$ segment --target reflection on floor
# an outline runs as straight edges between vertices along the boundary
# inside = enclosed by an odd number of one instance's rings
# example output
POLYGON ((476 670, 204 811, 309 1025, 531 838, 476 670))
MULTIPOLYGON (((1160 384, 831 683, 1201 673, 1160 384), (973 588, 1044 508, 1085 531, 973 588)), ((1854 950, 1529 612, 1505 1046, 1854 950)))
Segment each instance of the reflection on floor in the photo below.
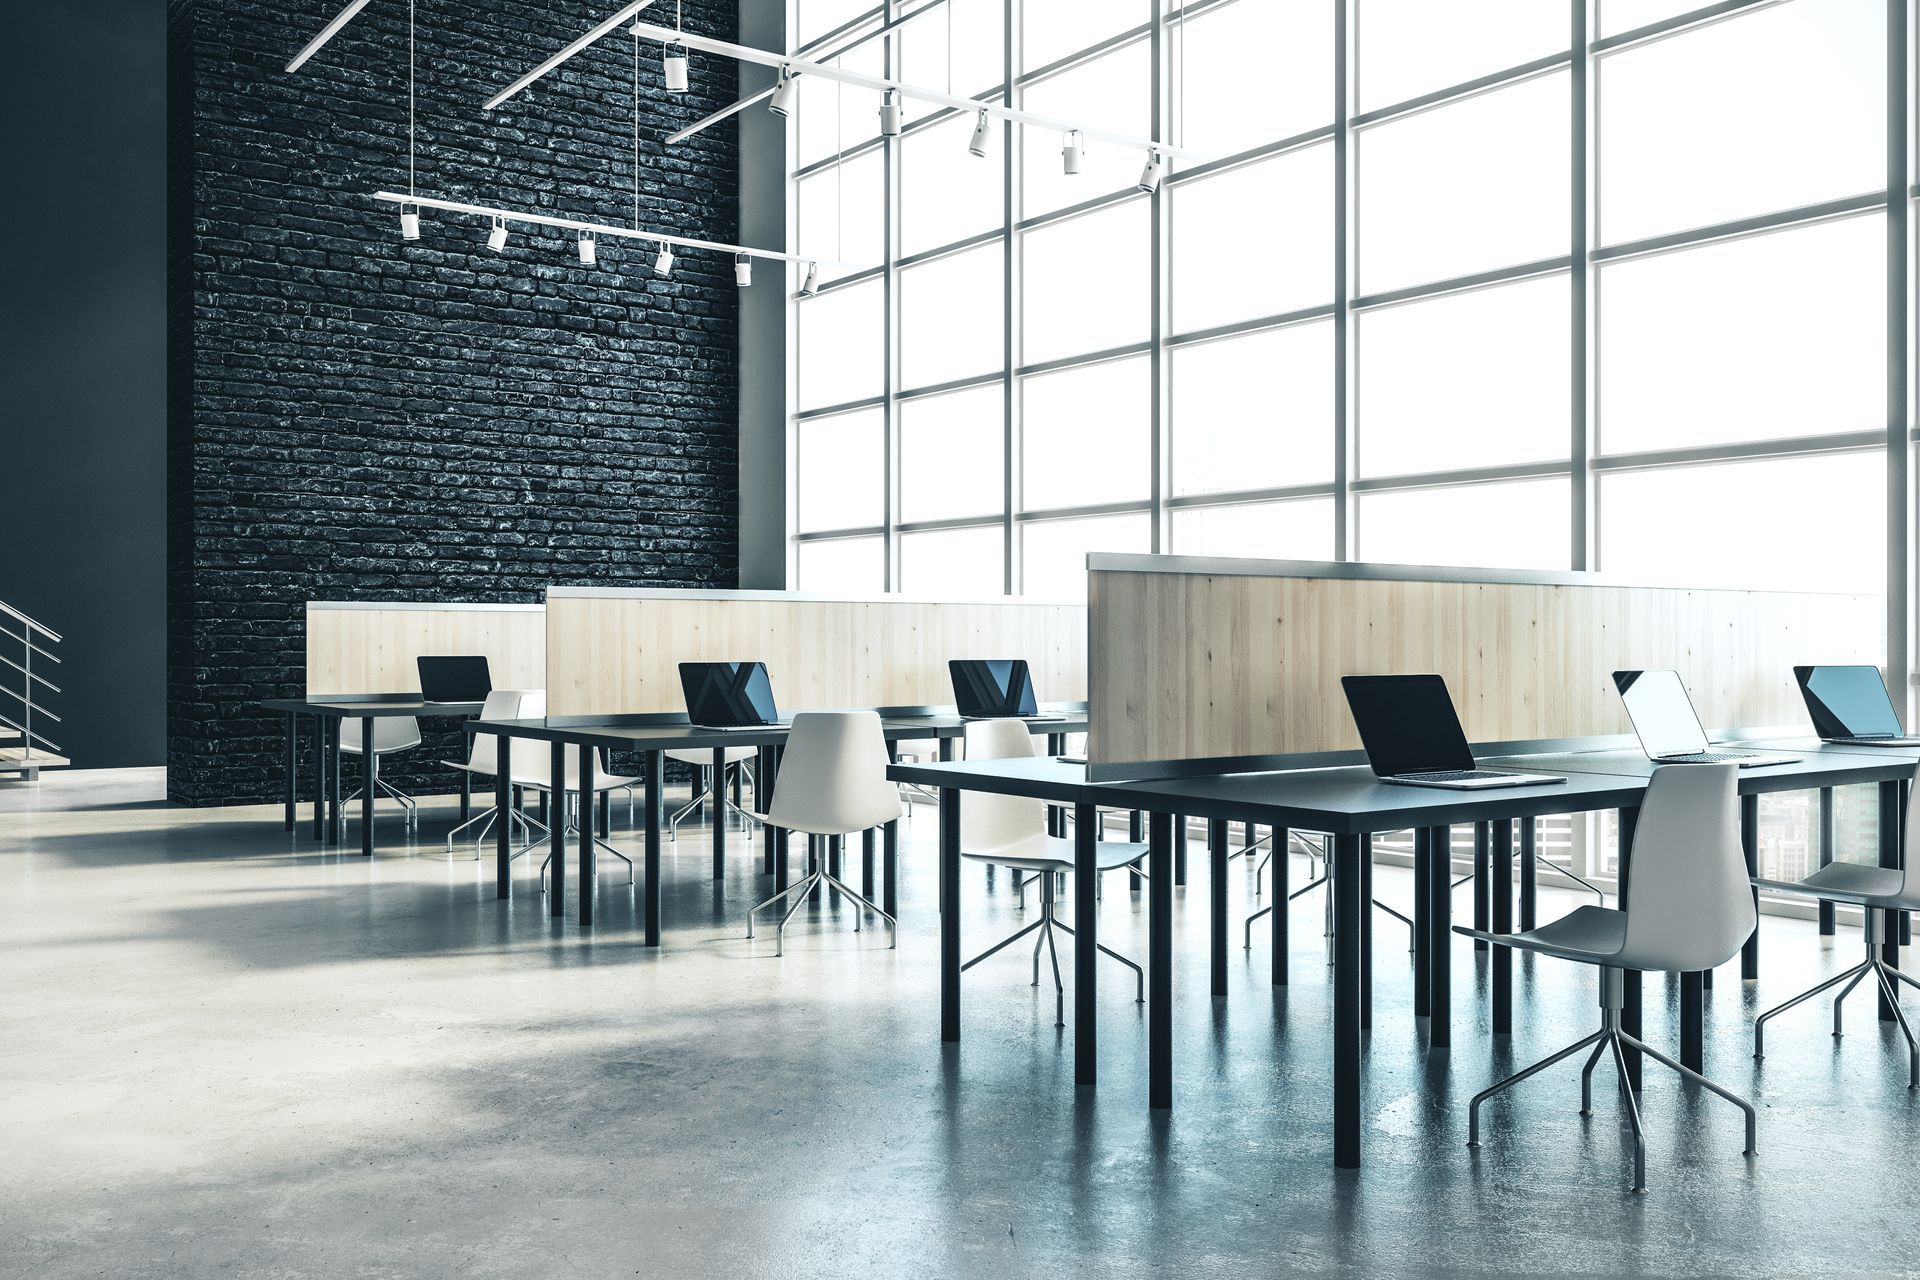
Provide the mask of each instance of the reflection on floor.
MULTIPOLYGON (((1075 1092, 1070 1039, 1054 1029, 1051 986, 1030 987, 1026 956, 1012 951, 967 974, 962 1048, 938 1044, 933 810, 917 807, 906 841, 899 950, 827 901, 798 917, 783 958, 743 935, 742 912, 769 887, 744 849, 716 886, 698 825, 668 849, 666 947, 640 948, 623 869, 603 859, 602 926, 553 921, 523 864, 510 902, 494 899, 490 862, 444 856, 452 802, 428 801, 417 843, 388 815, 373 861, 281 831, 277 807, 195 812, 164 807, 154 775, 47 775, 36 798, 0 785, 0 1082, 0 1276, 731 1274, 1136 1274, 1787 1274, 1908 1272, 1920 1126, 1898 1038, 1857 995, 1840 1042, 1815 1004, 1774 1023, 1764 1067, 1748 1057, 1753 1012, 1856 960, 1857 932, 1823 948, 1809 924, 1769 917, 1762 982, 1746 988, 1726 969, 1709 999, 1708 1071, 1761 1104, 1760 1157, 1743 1161, 1737 1112, 1651 1072, 1645 1094, 1651 1192, 1628 1197, 1625 1133, 1611 1096, 1580 1120, 1576 1066, 1542 1076, 1490 1111, 1488 1143, 1476 1157, 1464 1147, 1466 1099, 1492 1079, 1593 1028, 1593 974, 1546 960, 1520 968, 1513 1042, 1486 1034, 1484 973, 1469 945, 1456 948, 1455 1049, 1429 1057, 1412 1018, 1405 930, 1384 917, 1376 931, 1376 1024, 1367 1051, 1365 1170, 1340 1176, 1330 1168, 1328 992, 1317 893, 1294 904, 1293 987, 1268 987, 1264 929, 1240 951, 1237 921, 1253 900, 1245 862, 1228 871, 1236 925, 1230 999, 1207 998, 1205 857, 1176 901, 1176 1109, 1163 1119, 1145 1110, 1145 1022, 1124 969, 1103 966, 1099 1089, 1075 1092)), ((965 876, 968 955, 1023 922, 1008 884, 965 876)), ((1102 908, 1103 937, 1131 955, 1144 953, 1144 902, 1112 876, 1102 908)), ((1676 989, 1648 987, 1648 1038, 1677 1040, 1676 989)), ((1409 877, 1382 866, 1376 892, 1404 907, 1409 877)), ((1545 893, 1543 919, 1580 900, 1545 893)))

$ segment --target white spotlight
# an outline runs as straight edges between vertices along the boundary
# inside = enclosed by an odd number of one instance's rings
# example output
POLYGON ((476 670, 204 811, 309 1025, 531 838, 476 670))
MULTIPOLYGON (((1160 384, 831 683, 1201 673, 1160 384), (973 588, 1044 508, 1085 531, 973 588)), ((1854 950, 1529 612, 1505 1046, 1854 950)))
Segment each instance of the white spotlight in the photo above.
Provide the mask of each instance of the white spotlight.
POLYGON ((488 237, 488 247, 496 253, 502 251, 507 243, 508 233, 506 225, 503 219, 496 216, 493 221, 493 225, 488 237))
POLYGON ((978 114, 978 119, 969 144, 969 152, 976 157, 984 157, 987 152, 990 130, 990 118, 987 111, 981 110, 978 114))
POLYGON ((796 92, 794 80, 784 67, 779 71, 779 79, 767 107, 772 114, 784 118, 790 115, 796 92))
POLYGON ((1150 194, 1156 191, 1162 179, 1164 162, 1159 152, 1155 151, 1149 153, 1148 159, 1138 180, 1137 186, 1140 191, 1150 194))
POLYGON ((887 137, 898 137, 902 131, 902 112, 896 92, 890 89, 884 91, 879 111, 881 134, 887 137))
POLYGON ((580 263, 586 266, 592 266, 596 264, 597 258, 597 246, 594 237, 589 233, 582 232, 578 241, 578 251, 580 263))
POLYGON ((400 214, 401 232, 404 241, 417 241, 420 237, 420 220, 417 208, 409 208, 403 207, 400 214))
POLYGON ((736 255, 735 273, 736 285, 740 287, 747 287, 751 285, 752 279, 752 265, 751 260, 745 253, 736 255))
POLYGON ((685 45, 677 43, 668 43, 663 45, 662 63, 666 90, 675 93, 683 93, 689 90, 689 62, 685 45))
POLYGON ((670 276, 675 261, 673 252, 668 244, 661 242, 654 260, 653 268, 655 276, 664 277, 670 276))
POLYGON ((818 293, 818 262, 809 260, 800 291, 803 296, 811 297, 818 293))
POLYGON ((1065 135, 1062 151, 1063 172, 1067 175, 1076 175, 1080 173, 1083 150, 1080 132, 1074 129, 1065 135))

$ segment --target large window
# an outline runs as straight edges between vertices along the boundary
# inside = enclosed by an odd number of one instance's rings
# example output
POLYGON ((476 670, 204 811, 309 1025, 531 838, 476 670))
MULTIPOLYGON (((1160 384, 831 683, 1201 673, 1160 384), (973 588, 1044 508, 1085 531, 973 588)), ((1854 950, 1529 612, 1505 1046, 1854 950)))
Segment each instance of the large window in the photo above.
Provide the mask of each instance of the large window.
POLYGON ((990 590, 1080 597, 1087 551, 1124 550, 1572 569, 1668 583, 1887 590, 1888 490, 1912 465, 1888 466, 1890 309, 1911 291, 1889 256, 1889 168, 1887 0, 1585 0, 1586 31, 1565 0, 963 0, 881 36, 881 24, 928 3, 796 0, 807 55, 1134 136, 1151 133, 1193 150, 1152 194, 1136 190, 1140 152, 1090 140, 1078 175, 1063 173, 1058 132, 993 123, 973 156, 974 113, 914 104, 902 137, 880 139, 873 92, 807 84, 791 127, 796 244, 848 263, 794 305, 792 533, 798 582, 969 596, 990 590))

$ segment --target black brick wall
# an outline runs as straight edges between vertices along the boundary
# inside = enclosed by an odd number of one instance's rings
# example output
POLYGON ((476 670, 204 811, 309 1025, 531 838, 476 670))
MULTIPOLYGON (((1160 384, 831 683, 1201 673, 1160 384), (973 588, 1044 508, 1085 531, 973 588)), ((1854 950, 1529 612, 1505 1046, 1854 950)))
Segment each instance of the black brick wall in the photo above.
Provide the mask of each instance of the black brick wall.
MULTIPOLYGON (((248 703, 304 689, 303 603, 308 599, 535 600, 547 584, 734 586, 737 560, 737 299, 730 258, 688 251, 661 282, 643 245, 602 240, 598 268, 579 266, 570 234, 516 228, 503 255, 486 250, 484 220, 425 212, 421 241, 403 244, 395 208, 371 201, 373 190, 407 188, 407 4, 376 0, 295 76, 280 68, 338 7, 336 0, 170 0, 169 17, 168 765, 171 798, 194 805, 258 802, 278 795, 280 724, 248 703)), ((422 0, 417 19, 418 190, 425 195, 616 222, 632 218, 631 35, 614 35, 488 118, 478 107, 492 92, 604 16, 607 5, 579 0, 422 0)), ((733 99, 739 78, 731 61, 694 57, 694 93, 665 94, 654 44, 642 47, 640 183, 643 226, 723 241, 736 240, 737 131, 728 124, 668 151, 664 135, 733 99)), ((448 790, 448 776, 427 766, 456 742, 442 733, 423 751, 383 762, 383 776, 414 790, 448 790)), ((736 22, 731 0, 686 0, 687 29, 731 39, 736 22)), ((757 288, 782 287, 763 263, 757 288)))

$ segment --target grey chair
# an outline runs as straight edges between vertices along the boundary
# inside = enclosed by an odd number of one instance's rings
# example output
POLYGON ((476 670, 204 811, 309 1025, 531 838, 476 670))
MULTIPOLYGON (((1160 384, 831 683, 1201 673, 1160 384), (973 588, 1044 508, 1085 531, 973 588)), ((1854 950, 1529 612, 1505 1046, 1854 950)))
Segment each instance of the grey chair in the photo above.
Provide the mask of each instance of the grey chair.
MULTIPOLYGON (((1920 981, 1881 959, 1888 912, 1920 910, 1920 877, 1913 868, 1920 859, 1910 853, 1906 869, 1834 861, 1800 881, 1775 881, 1755 877, 1751 883, 1761 889, 1861 907, 1866 955, 1861 963, 1759 1015, 1755 1024, 1754 1058, 1763 1059, 1765 1022, 1842 982, 1848 983, 1833 1004, 1833 1037, 1842 1036, 1842 1003, 1861 981, 1872 974, 1893 1011, 1909 1047, 1909 1089, 1920 1089, 1920 1046, 1900 1007, 1898 981, 1920 988, 1920 981)), ((1920 805, 1908 804, 1904 848, 1920 851, 1920 805)))
POLYGON ((1600 1029, 1481 1092, 1471 1102, 1468 1146, 1479 1147, 1479 1110, 1490 1097, 1591 1046, 1582 1075, 1582 1116, 1591 1114, 1591 1077, 1602 1053, 1611 1051, 1634 1140, 1633 1192, 1645 1190, 1645 1143, 1624 1052, 1633 1048, 1739 1107, 1745 1115, 1745 1155, 1755 1155, 1756 1114, 1752 1104, 1623 1031, 1621 1021, 1626 971, 1693 972, 1713 969, 1734 957, 1755 926, 1756 915, 1739 836, 1735 764, 1667 766, 1654 771, 1645 793, 1630 853, 1630 872, 1621 910, 1585 905, 1550 923, 1522 933, 1500 934, 1455 925, 1456 934, 1599 967, 1600 1029))

